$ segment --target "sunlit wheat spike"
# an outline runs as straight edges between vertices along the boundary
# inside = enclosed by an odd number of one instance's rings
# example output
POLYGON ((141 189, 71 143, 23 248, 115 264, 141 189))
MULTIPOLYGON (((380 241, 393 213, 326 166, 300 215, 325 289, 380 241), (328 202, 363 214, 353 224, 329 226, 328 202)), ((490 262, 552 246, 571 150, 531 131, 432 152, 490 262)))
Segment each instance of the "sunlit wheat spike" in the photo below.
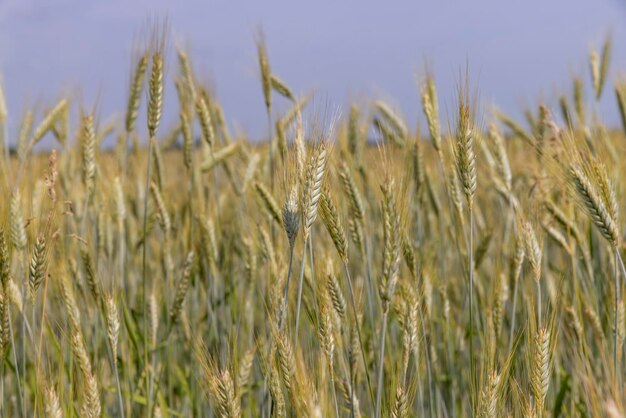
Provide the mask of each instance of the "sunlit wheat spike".
POLYGON ((87 283, 88 287, 93 298, 96 303, 100 303, 100 291, 99 280, 93 263, 91 254, 89 250, 85 248, 81 248, 80 253, 82 261, 84 266, 85 272, 85 276, 87 283))
POLYGON ((348 125, 347 127, 348 131, 347 136, 348 144, 348 148, 354 160, 359 161, 361 156, 361 131, 359 121, 360 116, 360 112, 359 107, 355 105, 351 105, 348 120, 348 125))
POLYGON ((201 128, 202 132, 202 137, 205 141, 209 147, 213 147, 215 140, 215 134, 212 121, 211 116, 208 105, 204 96, 202 95, 198 95, 196 100, 195 107, 197 113, 201 128))
POLYGON ((265 102, 266 109, 270 109, 272 104, 271 91, 272 86, 271 77, 271 72, 269 63, 269 59, 265 42, 264 38, 260 36, 257 42, 257 49, 259 65, 261 76, 261 81, 263 94, 265 102))
POLYGON ((283 206, 282 217, 284 229, 288 238, 290 247, 293 248, 298 231, 299 222, 298 193, 295 185, 291 189, 283 206))
POLYGON ((20 126, 19 133, 17 141, 17 155, 20 162, 25 161, 26 156, 29 150, 29 136, 31 132, 33 126, 34 120, 34 115, 31 110, 27 110, 25 113, 20 126))
POLYGON ((476 167, 476 159, 474 151, 474 141, 475 135, 468 93, 461 89, 459 93, 459 110, 457 124, 456 136, 455 159, 457 172, 469 207, 472 208, 475 193, 477 180, 476 167))
POLYGON ((543 251, 542 246, 537 238, 533 227, 530 222, 526 221, 523 226, 523 230, 525 247, 525 255, 531 266, 533 273, 534 280, 540 280, 541 276, 542 255, 543 251))
POLYGON ((578 127, 585 126, 586 121, 585 114, 585 105, 584 92, 583 94, 584 88, 583 81, 579 78, 574 78, 574 99, 575 109, 578 121, 578 127))
POLYGON ((183 137, 183 161, 187 169, 190 170, 192 169, 193 159, 193 149, 194 145, 193 130, 191 120, 191 118, 186 111, 181 110, 180 115, 181 132, 183 137))
POLYGON ((51 129, 54 136, 61 145, 65 146, 69 133, 69 110, 66 106, 62 111, 58 117, 58 121, 52 125, 51 129))
POLYGON ((596 98, 598 99, 601 97, 604 86, 608 77, 608 73, 610 68, 611 55, 612 49, 612 40, 610 36, 608 36, 603 45, 600 66, 600 70, 599 89, 596 93, 596 98))
POLYGON ((92 374, 88 374, 90 375, 85 376, 84 395, 84 401, 82 409, 83 416, 90 418, 97 418, 101 417, 101 411, 102 409, 101 404, 98 384, 96 378, 92 374))
POLYGON ((608 74, 610 64, 611 52, 611 39, 609 36, 602 46, 601 56, 599 56, 597 51, 594 48, 590 53, 589 63, 593 86, 596 100, 599 100, 602 94, 603 90, 608 74))
POLYGON ((345 162, 342 162, 339 167, 339 176, 341 180, 344 191, 349 198, 351 213, 352 216, 362 222, 363 222, 365 215, 363 200, 348 166, 345 162))
POLYGON ((395 418, 409 418, 409 403, 406 392, 401 383, 397 388, 394 402, 390 417, 395 418))
POLYGON ((195 96, 195 86, 196 82, 191 63, 189 57, 185 51, 181 47, 177 47, 177 55, 180 67, 180 70, 184 84, 184 86, 187 91, 189 98, 193 99, 195 96))
POLYGON ((498 405, 500 382, 500 375, 494 370, 488 374, 487 382, 481 393, 479 404, 479 412, 478 417, 483 418, 494 418, 498 417, 498 405))
POLYGON ((129 89, 128 100, 125 121, 125 129, 127 133, 134 131, 140 105, 142 92, 144 87, 144 81, 149 61, 149 56, 147 52, 144 52, 140 57, 135 66, 134 69, 129 89))
POLYGON ((277 75, 271 73, 270 80, 272 89, 282 96, 290 100, 295 101, 295 97, 291 89, 287 86, 285 82, 280 79, 277 75))
POLYGON ((311 157, 307 167, 304 181, 302 202, 301 209, 303 212, 303 220, 304 236, 306 240, 317 215, 319 201, 322 191, 322 184, 324 179, 326 168, 326 164, 328 157, 329 146, 326 142, 322 142, 311 157))
POLYGON ((276 139, 278 146, 279 152, 283 161, 287 154, 288 150, 287 140, 285 131, 286 129, 285 125, 282 120, 283 119, 278 119, 275 124, 275 133, 276 139))
POLYGON ((47 260, 47 240, 45 235, 41 234, 37 237, 33 250, 29 267, 29 282, 31 294, 33 297, 46 276, 47 260))
POLYGON ((35 129, 31 140, 31 144, 33 145, 39 142, 49 130, 50 130, 57 119, 64 111, 69 104, 66 99, 62 99, 48 112, 40 123, 35 129))
POLYGON ((332 303, 327 292, 323 291, 320 297, 320 321, 318 330, 322 348, 332 371, 335 348, 335 338, 333 332, 332 303))
POLYGON ((96 169, 95 152, 96 145, 95 140, 94 120, 92 115, 85 115, 82 120, 81 152, 82 162, 82 169, 83 183, 89 196, 93 194, 95 186, 96 169))
POLYGON ((105 296, 105 305, 107 329, 107 335, 111 349, 113 361, 115 364, 117 361, 117 356, 120 324, 119 321, 119 316, 116 302, 114 298, 110 293, 105 296))
POLYGON ((44 392, 45 399, 44 404, 44 410, 46 418, 61 418, 64 416, 57 393, 53 386, 47 385, 44 392))
POLYGON ((170 312, 170 321, 172 325, 176 324, 183 306, 184 301, 194 272, 194 267, 195 255, 193 251, 190 251, 187 255, 184 266, 183 273, 176 287, 174 298, 170 312))
POLYGON ((291 344, 286 336, 282 333, 276 336, 277 349, 279 361, 279 369, 283 384, 290 393, 293 389, 293 378, 295 377, 296 369, 296 361, 291 344))
POLYGON ((27 244, 27 239, 24 218, 22 214, 22 205, 20 190, 16 187, 11 194, 9 206, 10 224, 11 229, 10 230, 11 241, 15 248, 20 249, 20 250, 25 248, 27 244))
POLYGON ((539 415, 543 414, 543 408, 549 385, 551 369, 550 336, 549 328, 543 327, 537 331, 532 343, 532 357, 531 380, 531 385, 533 394, 536 404, 536 410, 539 415))
POLYGON ((156 134, 161 120, 162 115, 164 84, 163 80, 164 72, 163 52, 160 48, 152 54, 152 63, 150 75, 149 86, 148 117, 148 133, 151 138, 156 138, 156 134))
POLYGON ((593 160, 591 163, 591 169, 598 187, 600 196, 608 211, 611 218, 617 225, 618 223, 619 208, 615 189, 610 179, 605 165, 597 160, 593 160))
POLYGON ((345 232, 339 214, 339 212, 332 199, 329 190, 323 190, 320 199, 320 210, 322 219, 340 256, 344 262, 348 262, 348 243, 345 232))
POLYGON ((431 142, 437 153, 441 153, 441 141, 442 143, 440 128, 438 104, 436 89, 434 80, 432 77, 428 77, 422 87, 421 97, 422 101, 423 111, 427 121, 431 142))
POLYGON ((240 361, 240 362, 237 374, 237 390, 239 393, 243 393, 244 389, 248 384, 249 382, 256 353, 256 346, 253 346, 246 351, 240 361))
POLYGON ((329 271, 326 276, 326 287, 332 301, 332 304, 334 309, 342 320, 345 318, 347 304, 342 291, 338 280, 336 276, 329 266, 329 271))
POLYGON ((60 281, 61 281, 61 286, 63 301, 64 306, 69 319, 69 321, 73 329, 79 328, 80 324, 80 313, 73 290, 72 285, 69 279, 65 276, 63 276, 60 281))
POLYGON ((162 195, 156 183, 151 182, 150 187, 150 192, 153 198, 156 205, 158 216, 158 220, 161 227, 165 233, 169 233, 171 230, 171 220, 162 195))
POLYGON ((79 329, 75 329, 72 333, 70 337, 72 341, 70 341, 73 354, 76 358, 78 366, 84 377, 86 377, 92 374, 91 364, 84 342, 82 334, 79 329))
POLYGON ((286 418, 287 416, 285 400, 284 398, 282 389, 280 385, 279 373, 276 367, 272 364, 270 372, 269 383, 270 391, 272 399, 276 406, 275 413, 277 418, 286 418))
POLYGON ((498 130, 496 125, 492 123, 489 126, 489 134, 488 136, 492 144, 492 148, 496 161, 496 166, 501 177, 508 191, 511 191, 512 187, 512 175, 508 156, 504 139, 498 130))
POLYGON ((417 357, 419 353, 418 340, 418 333, 419 305, 417 294, 411 286, 402 286, 402 301, 397 305, 398 321, 402 329, 402 373, 405 374, 408 369, 409 359, 413 353, 417 357))
POLYGON ((423 149, 423 141, 419 138, 415 138, 412 144, 411 157, 412 179, 413 177, 414 188, 418 202, 422 203, 423 197, 424 186, 425 180, 424 164, 423 149))
POLYGON ((418 270, 417 272, 418 267, 415 249, 412 244, 406 230, 402 236, 401 241, 402 253, 406 264, 411 274, 415 278, 417 278, 418 270))
POLYGON ((383 256, 382 275, 379 287, 379 292, 383 307, 383 311, 388 310, 391 299, 393 295, 398 277, 400 254, 399 217, 396 207, 395 198, 395 184, 393 179, 387 178, 380 187, 383 194, 383 200, 382 204, 383 212, 383 256))
POLYGON ((615 247, 618 245, 619 239, 618 229, 614 219, 610 215, 610 213, 586 174, 577 164, 570 167, 570 173, 576 190, 588 214, 593 222, 608 242, 615 247))
POLYGON ((600 83, 600 65, 598 53, 595 49, 592 49, 590 53, 589 62, 590 70, 592 81, 593 87, 597 99, 600 95, 601 90, 600 83))

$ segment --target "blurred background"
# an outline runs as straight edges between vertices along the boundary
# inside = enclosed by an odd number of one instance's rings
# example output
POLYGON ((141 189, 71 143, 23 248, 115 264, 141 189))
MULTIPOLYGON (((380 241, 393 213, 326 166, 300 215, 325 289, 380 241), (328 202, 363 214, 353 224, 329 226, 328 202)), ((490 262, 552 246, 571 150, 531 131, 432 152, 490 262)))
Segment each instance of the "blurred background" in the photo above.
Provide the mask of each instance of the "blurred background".
MULTIPOLYGON (((614 43, 609 83, 626 72, 626 3, 615 0, 565 0, 510 2, 491 0, 417 2, 334 1, 296 2, 291 1, 127 0, 90 1, 72 0, 0 0, 0 66, 7 97, 13 144, 21 116, 28 106, 42 111, 62 95, 70 94, 90 108, 96 102, 102 121, 116 114, 123 118, 133 52, 149 38, 150 19, 168 17, 171 32, 168 64, 170 76, 176 70, 175 45, 188 49, 198 77, 214 86, 232 128, 259 140, 265 134, 266 122, 257 64, 255 41, 262 29, 267 42, 272 70, 300 94, 315 91, 315 106, 346 113, 350 101, 377 97, 390 101, 409 121, 423 125, 416 80, 431 68, 438 84, 442 114, 454 106, 456 82, 467 66, 472 84, 477 87, 484 112, 489 112, 494 106, 518 118, 526 105, 542 99, 555 110, 559 93, 571 94, 571 76, 580 75, 589 86, 588 54, 592 45, 599 49, 609 34, 614 43)), ((614 94, 605 94, 598 110, 608 125, 620 126, 614 94)), ((177 122, 176 101, 172 84, 166 87, 164 129, 177 122)))

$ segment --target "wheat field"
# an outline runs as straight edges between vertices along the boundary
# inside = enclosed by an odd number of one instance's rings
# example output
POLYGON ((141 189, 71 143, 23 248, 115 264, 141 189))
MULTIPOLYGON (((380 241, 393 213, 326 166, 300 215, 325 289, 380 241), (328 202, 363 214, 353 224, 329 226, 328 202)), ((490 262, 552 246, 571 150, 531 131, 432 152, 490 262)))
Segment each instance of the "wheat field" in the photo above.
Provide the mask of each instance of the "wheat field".
MULTIPOLYGON (((127 108, 121 121, 105 124, 97 112, 66 96, 43 111, 29 110, 12 122, 20 126, 16 138, 4 137, 0 168, 0 296, 1 414, 6 417, 132 417, 623 417, 626 412, 624 341, 626 334, 624 231, 620 208, 625 201, 625 133, 604 124, 597 104, 602 95, 613 95, 626 129, 626 85, 609 78, 610 41, 589 55, 589 74, 574 80, 553 109, 539 102, 519 122, 476 101, 471 76, 460 77, 453 109, 440 113, 434 74, 419 76, 414 99, 422 105, 425 127, 413 130, 391 104, 374 99, 349 105, 333 117, 322 117, 308 96, 297 95, 273 70, 265 42, 258 40, 259 111, 267 114, 269 141, 256 142, 231 132, 217 96, 199 81, 186 50, 167 47, 167 36, 157 33, 131 64, 127 108), (176 95, 178 107, 164 107, 164 94, 176 95), (172 127, 162 126, 163 115, 177 117, 172 127), (101 147, 104 138, 115 138, 114 148, 101 147), (169 76, 177 88, 164 91, 169 76), (36 146, 46 137, 52 147, 36 146)), ((6 127, 8 112, 2 95, 0 123, 6 127)))

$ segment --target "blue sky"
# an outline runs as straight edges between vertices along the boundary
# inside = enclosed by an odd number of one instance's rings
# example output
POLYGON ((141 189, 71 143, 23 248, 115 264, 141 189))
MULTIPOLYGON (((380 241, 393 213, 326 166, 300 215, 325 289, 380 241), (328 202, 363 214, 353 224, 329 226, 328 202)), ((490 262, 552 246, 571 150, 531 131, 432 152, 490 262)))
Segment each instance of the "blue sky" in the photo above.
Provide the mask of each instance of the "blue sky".
MULTIPOLYGON (((559 93, 570 89, 572 75, 582 75, 588 83, 587 55, 591 46, 600 46, 607 33, 612 32, 614 47, 611 76, 626 75, 626 2, 615 0, 541 0, 513 1, 491 0, 453 1, 342 1, 320 0, 312 2, 283 1, 119 0, 100 1, 68 0, 0 0, 0 63, 14 132, 25 108, 34 106, 41 110, 64 94, 70 94, 89 107, 97 101, 102 120, 116 113, 123 117, 133 48, 145 37, 148 17, 168 16, 171 28, 170 44, 181 44, 189 48, 198 77, 214 85, 232 127, 258 137, 265 131, 265 118, 256 60, 255 37, 261 27, 267 40, 272 69, 298 93, 316 92, 317 102, 342 111, 350 101, 369 97, 389 100, 412 124, 422 116, 415 81, 427 65, 435 71, 442 110, 452 107, 458 74, 468 64, 471 80, 477 85, 481 101, 487 110, 492 104, 517 116, 523 107, 540 99, 554 106, 559 93)), ((612 92, 607 91, 599 110, 602 118, 613 125, 619 123, 612 92)), ((177 120, 175 92, 170 84, 166 90, 164 130, 177 120)), ((175 56, 170 53, 169 74, 176 70, 175 56)))

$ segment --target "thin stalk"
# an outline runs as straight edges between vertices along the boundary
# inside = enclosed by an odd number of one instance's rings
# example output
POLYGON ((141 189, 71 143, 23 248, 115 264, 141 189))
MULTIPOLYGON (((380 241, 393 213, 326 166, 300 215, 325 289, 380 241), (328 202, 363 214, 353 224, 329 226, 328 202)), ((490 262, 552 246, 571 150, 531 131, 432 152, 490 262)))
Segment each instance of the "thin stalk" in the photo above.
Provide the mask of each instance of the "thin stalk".
POLYGON ((383 366, 385 346, 385 340, 387 325, 388 311, 384 311, 382 316, 381 333, 379 353, 378 376, 377 381, 376 408, 375 417, 380 418, 381 400, 382 393, 383 371, 383 366))
MULTIPOLYGON (((26 303, 27 297, 26 297, 24 280, 20 280, 21 286, 22 299, 24 302, 22 309, 21 315, 22 343, 21 351, 22 361, 22 373, 23 379, 26 379, 26 320, 27 322, 26 313, 26 303)), ((22 414, 26 414, 26 399, 25 392, 22 392, 21 402, 22 404, 22 414)), ((22 261, 26 261, 24 257, 22 261)), ((27 261, 24 265, 26 265, 27 261)), ((16 368, 17 370, 17 363, 16 368)))
MULTIPOLYGON (((148 346, 148 331, 149 321, 147 315, 148 311, 147 284, 147 222, 148 200, 148 193, 150 182, 152 154, 152 140, 148 140, 146 179, 144 192, 143 219, 143 237, 142 260, 142 273, 143 305, 144 331, 144 365, 146 372, 146 395, 148 396, 150 388, 150 378, 148 346)), ((148 415, 151 410, 150 399, 148 399, 148 415)))
POLYGON ((117 364, 118 363, 114 362, 114 372, 117 390, 119 406, 119 409, 121 418, 125 418, 124 406, 121 387, 120 382, 118 369, 117 364))
POLYGON ((308 237, 309 241, 309 246, 308 244, 310 260, 311 278, 312 287, 314 299, 316 306, 316 318, 317 324, 320 324, 319 309, 316 285, 315 278, 315 268, 313 252, 313 245, 312 241, 313 231, 311 230, 308 237))
MULTIPOLYGON (((470 204, 469 209, 469 221, 470 225, 469 232, 468 260, 469 274, 469 337, 470 359, 470 389, 475 384, 474 367, 474 334, 473 311, 473 290, 474 286, 473 261, 473 232, 474 227, 472 206, 470 204)), ((472 416, 474 409, 474 398, 470 391, 470 395, 472 407, 472 416)))
POLYGON ((344 271, 345 271, 348 283, 350 296, 350 300, 354 317, 355 329, 356 327, 359 342, 361 355, 362 359, 367 382, 368 386, 368 391, 370 396, 370 400, 373 405, 373 393, 367 363, 364 352, 363 342, 359 325, 358 316, 357 312, 352 281, 350 273, 348 268, 347 263, 344 262, 344 271))
MULTIPOLYGON (((289 259, 289 263, 287 276, 283 298, 281 302, 281 307, 279 311, 279 329, 282 333, 283 330, 288 308, 288 294, 292 268, 294 251, 294 246, 290 245, 289 259)), ((263 390, 265 394, 264 398, 267 398, 268 395, 267 390, 267 375, 264 380, 264 386, 263 390)), ((273 403, 270 397, 269 402, 270 416, 273 409, 273 403)), ((273 349, 273 341, 269 352, 271 353, 273 349)))
MULTIPOLYGON (((425 360, 427 371, 429 394, 429 416, 432 417, 433 415, 433 406, 435 405, 433 391, 433 383, 431 366, 430 353, 430 331, 427 335, 426 328, 424 318, 425 316, 422 310, 420 310, 422 333, 424 335, 425 347, 424 352, 425 360)), ((423 411, 423 404, 422 409, 423 411)))
POLYGON ((332 364, 332 359, 333 358, 329 359, 330 377, 330 382, 332 389, 334 403, 335 411, 335 418, 339 418, 339 411, 337 398, 336 387, 334 379, 334 372, 332 364))
POLYGON ((300 273, 298 289, 296 313, 295 334, 295 342, 294 346, 297 346, 300 315, 303 282, 304 278, 304 272, 306 260, 306 252, 307 248, 308 240, 304 240, 302 256, 300 273))
MULTIPOLYGON (((12 321, 10 315, 10 304, 8 305, 9 313, 9 329, 12 347, 14 366, 17 381, 18 399, 24 400, 24 398, 20 376, 17 357, 17 351, 15 348, 15 340, 13 330, 12 321)), ((17 403, 19 407, 20 414, 21 418, 25 416, 25 410, 23 402, 18 401, 17 403)))
POLYGON ((619 249, 616 248, 617 255, 619 260, 622 272, 622 278, 626 284, 626 267, 625 267, 623 259, 620 252, 619 253, 619 249))
POLYGON ((354 392, 355 378, 355 374, 352 366, 352 362, 349 362, 350 387, 350 416, 351 418, 355 418, 354 403, 354 392))
POLYGON ((518 285, 520 277, 517 274, 514 278, 513 301, 511 319, 510 334, 508 346, 508 352, 510 353, 512 348, 513 340, 515 332, 516 308, 517 303, 518 285))
MULTIPOLYGON (((518 288, 519 279, 519 275, 513 278, 514 280, 513 301, 510 333, 507 353, 511 352, 515 330, 516 309, 518 288)), ((512 199, 509 199, 509 206, 510 210, 509 215, 509 222, 511 222, 514 236, 517 240, 517 225, 514 220, 515 213, 512 199)))
POLYGON ((615 287, 614 304, 615 313, 614 320, 614 363, 615 383, 616 389, 618 386, 619 375, 618 370, 618 308, 620 301, 620 290, 619 281, 618 264, 619 252, 617 248, 615 250, 614 262, 615 266, 614 275, 614 283, 615 287))
POLYGON ((537 311, 538 327, 541 327, 542 321, 542 314, 541 310, 542 304, 542 296, 541 285, 540 280, 536 280, 537 296, 537 311))
MULTIPOLYGON (((0 381, 0 395, 4 400, 5 398, 4 377, 5 373, 5 366, 3 361, 1 366, 0 381)), ((4 402, 0 407, 0 412, 1 416, 5 416, 4 407, 4 402)))
MULTIPOLYGON (((267 122, 268 130, 269 152, 270 178, 270 188, 272 195, 274 192, 274 168, 273 145, 274 141, 273 138, 271 114, 271 108, 267 106, 267 122)), ((276 243, 275 242, 275 226, 273 222, 270 223, 270 233, 272 244, 276 243)))
POLYGON ((365 267, 367 280, 367 284, 366 288, 367 292, 367 303, 369 312, 370 322, 373 323, 374 319, 374 313, 373 302, 374 298, 373 295, 374 289, 372 276, 371 257, 371 247, 369 241, 369 236, 364 239, 365 254, 366 262, 365 267))
POLYGON ((127 281, 125 275, 125 259, 126 255, 125 246, 125 237, 122 231, 118 231, 118 236, 119 234, 118 240, 119 250, 118 254, 119 274, 119 280, 122 280, 123 284, 123 288, 126 295, 128 295, 128 286, 127 281))
POLYGON ((293 260, 294 246, 290 246, 290 250, 288 270, 286 283, 284 293, 282 304, 279 314, 280 315, 279 322, 279 328, 281 332, 284 326, 285 318, 286 320, 288 301, 288 294, 291 275, 293 260))
MULTIPOLYGON (((119 413, 121 418, 125 418, 125 414, 122 393, 119 375, 117 362, 115 358, 117 353, 113 352, 113 349, 109 343, 106 343, 107 351, 111 363, 111 367, 114 373, 115 378, 117 395, 119 407, 119 413)), ((106 329, 106 314, 101 308, 99 318, 103 321, 103 325, 106 329)), ((98 322, 96 320, 96 325, 98 322)))
MULTIPOLYGON (((33 333, 34 336, 36 332, 36 308, 35 304, 36 300, 35 298, 35 294, 33 294, 32 302, 31 307, 31 318, 33 333)), ((33 413, 36 417, 36 413, 38 405, 38 391, 35 390, 33 402, 33 413)), ((38 360, 35 367, 34 378, 33 376, 34 384, 34 388, 38 387, 38 371, 39 365, 38 360)), ((37 355, 38 351, 36 340, 33 340, 33 354, 37 355)), ((41 329, 41 333, 43 336, 43 329, 41 329)))

